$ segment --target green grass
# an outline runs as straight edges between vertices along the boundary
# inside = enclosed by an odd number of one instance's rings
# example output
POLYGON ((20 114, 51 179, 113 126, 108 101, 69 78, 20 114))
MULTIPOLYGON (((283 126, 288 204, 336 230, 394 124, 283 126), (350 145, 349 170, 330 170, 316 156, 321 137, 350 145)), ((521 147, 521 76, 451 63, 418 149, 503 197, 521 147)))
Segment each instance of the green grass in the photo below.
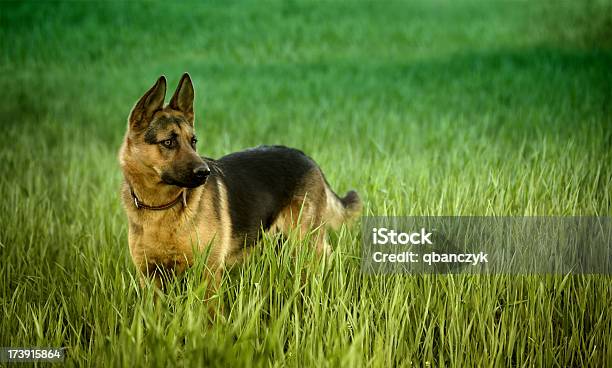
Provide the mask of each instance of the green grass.
POLYGON ((0 148, 0 305, 0 346, 67 346, 67 365, 128 366, 218 365, 293 366, 603 366, 612 361, 612 288, 609 276, 469 276, 368 276, 361 273, 359 229, 353 226, 331 235, 335 251, 327 267, 312 261, 312 253, 291 251, 298 246, 293 238, 278 250, 268 238, 248 261, 225 274, 220 297, 225 302, 225 318, 209 321, 201 298, 200 263, 154 304, 151 289, 139 289, 127 246, 127 221, 119 201, 120 172, 117 157, 131 106, 161 73, 175 86, 182 72, 189 70, 196 86, 196 119, 200 153, 213 157, 258 144, 283 144, 300 148, 318 161, 337 192, 356 188, 364 198, 366 215, 612 215, 612 3, 596 1, 587 3, 481 2, 219 4, 91 3, 0 3, 0 121, 3 133, 0 148))

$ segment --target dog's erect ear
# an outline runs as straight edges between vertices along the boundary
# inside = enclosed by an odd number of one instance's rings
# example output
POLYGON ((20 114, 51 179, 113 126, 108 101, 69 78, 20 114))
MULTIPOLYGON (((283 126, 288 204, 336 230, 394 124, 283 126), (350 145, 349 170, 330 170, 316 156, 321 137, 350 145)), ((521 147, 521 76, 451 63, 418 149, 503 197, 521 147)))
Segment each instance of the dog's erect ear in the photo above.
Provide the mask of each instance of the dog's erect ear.
POLYGON ((157 81, 154 86, 149 89, 139 100, 133 108, 130 114, 129 123, 130 128, 137 129, 146 127, 146 126, 150 121, 155 112, 162 109, 163 107, 166 91, 166 78, 162 75, 157 81))
POLYGON ((176 90, 169 103, 169 107, 175 110, 180 111, 184 113, 188 121, 193 125, 194 119, 193 103, 194 99, 194 88, 190 77, 188 73, 185 73, 180 80, 176 90))

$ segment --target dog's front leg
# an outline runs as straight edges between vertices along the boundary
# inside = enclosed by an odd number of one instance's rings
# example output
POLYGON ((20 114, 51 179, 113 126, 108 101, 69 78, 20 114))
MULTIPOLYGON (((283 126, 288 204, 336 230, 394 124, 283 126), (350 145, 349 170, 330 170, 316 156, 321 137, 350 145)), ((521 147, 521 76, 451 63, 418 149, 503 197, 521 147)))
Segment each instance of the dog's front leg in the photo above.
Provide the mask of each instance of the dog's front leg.
POLYGON ((220 290, 223 272, 223 266, 216 266, 216 267, 205 270, 203 280, 205 286, 204 297, 204 302, 207 303, 207 308, 209 316, 214 320, 219 315, 223 315, 223 305, 220 290))

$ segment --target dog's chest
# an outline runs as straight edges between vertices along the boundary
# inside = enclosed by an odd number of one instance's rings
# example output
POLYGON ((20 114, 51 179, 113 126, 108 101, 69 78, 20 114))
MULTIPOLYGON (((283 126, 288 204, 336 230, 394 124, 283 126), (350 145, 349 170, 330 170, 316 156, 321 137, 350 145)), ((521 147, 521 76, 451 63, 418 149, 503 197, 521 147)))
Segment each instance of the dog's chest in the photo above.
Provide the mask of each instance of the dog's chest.
POLYGON ((155 226, 143 227, 140 229, 132 229, 136 226, 130 226, 130 232, 129 236, 130 250, 135 263, 144 271, 151 270, 151 268, 160 268, 178 271, 182 271, 193 263, 193 250, 197 249, 199 241, 196 231, 190 231, 176 227, 160 226, 155 226))

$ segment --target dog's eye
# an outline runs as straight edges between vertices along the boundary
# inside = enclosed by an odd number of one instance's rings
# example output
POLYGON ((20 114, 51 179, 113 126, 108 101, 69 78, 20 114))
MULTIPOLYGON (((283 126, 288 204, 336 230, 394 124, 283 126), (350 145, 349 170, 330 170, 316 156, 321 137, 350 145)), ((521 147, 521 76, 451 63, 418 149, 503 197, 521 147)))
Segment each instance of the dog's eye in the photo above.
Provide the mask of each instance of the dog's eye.
POLYGON ((167 148, 172 148, 174 145, 174 140, 172 139, 169 139, 162 141, 162 145, 167 148))
POLYGON ((197 138, 193 137, 191 141, 192 146, 195 147, 197 142, 197 138))

